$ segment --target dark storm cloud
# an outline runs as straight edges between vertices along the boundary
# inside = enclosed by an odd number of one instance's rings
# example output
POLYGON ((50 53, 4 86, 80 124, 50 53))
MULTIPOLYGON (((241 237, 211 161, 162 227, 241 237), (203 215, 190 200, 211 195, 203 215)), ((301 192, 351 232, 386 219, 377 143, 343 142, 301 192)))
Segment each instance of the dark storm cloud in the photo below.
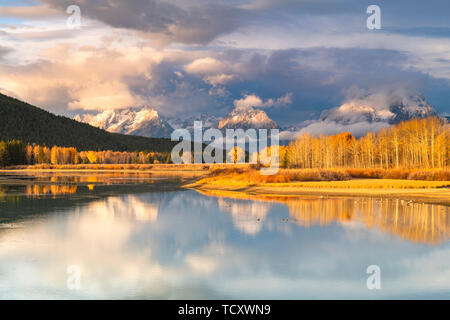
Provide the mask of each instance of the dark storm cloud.
POLYGON ((156 66, 152 67, 151 73, 152 75, 151 79, 145 79, 142 75, 136 76, 129 76, 124 78, 124 82, 128 85, 130 90, 133 94, 141 97, 148 101, 160 111, 162 115, 170 117, 182 117, 192 113, 208 111, 211 114, 220 114, 220 101, 209 94, 209 86, 200 78, 186 74, 181 77, 176 74, 182 71, 182 64, 171 63, 164 61, 156 66))
POLYGON ((198 4, 187 5, 180 1, 176 2, 153 0, 130 0, 126 1, 118 0, 92 0, 88 1, 76 0, 42 0, 46 3, 63 11, 70 5, 76 4, 80 6, 82 15, 101 21, 113 27, 132 29, 153 34, 160 37, 162 41, 173 42, 205 44, 220 35, 233 31, 243 19, 244 10, 224 3, 211 1, 198 4))
MULTIPOLYGON (((230 99, 238 99, 245 93, 250 94, 254 93, 265 99, 281 96, 289 92, 293 93, 293 101, 291 105, 281 110, 275 108, 268 111, 275 120, 282 122, 296 122, 317 117, 323 109, 332 107, 340 104, 347 89, 355 85, 364 88, 383 86, 389 83, 394 86, 400 84, 407 86, 418 87, 427 76, 419 72, 403 68, 403 63, 409 59, 406 53, 388 50, 348 49, 324 48, 304 49, 277 50, 263 54, 256 52, 252 53, 241 51, 240 56, 235 52, 229 52, 230 58, 238 64, 238 75, 235 81, 227 86, 231 94, 230 99), (239 62, 235 61, 239 56, 239 62)), ((228 54, 223 54, 220 58, 225 62, 228 54)), ((232 104, 228 100, 227 108, 232 108, 232 104)))

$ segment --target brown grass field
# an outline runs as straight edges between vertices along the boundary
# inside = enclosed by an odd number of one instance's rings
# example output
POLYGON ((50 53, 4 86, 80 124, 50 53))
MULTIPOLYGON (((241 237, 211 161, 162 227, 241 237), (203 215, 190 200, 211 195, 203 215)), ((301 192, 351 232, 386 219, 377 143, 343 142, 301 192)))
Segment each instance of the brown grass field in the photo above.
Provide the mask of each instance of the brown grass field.
POLYGON ((269 176, 262 176, 254 169, 243 169, 230 168, 213 170, 209 176, 187 185, 184 187, 206 192, 215 191, 264 196, 268 197, 285 196, 295 197, 308 195, 325 197, 332 196, 356 196, 393 198, 450 205, 450 175, 449 170, 393 170, 341 169, 328 170, 314 169, 281 169, 277 175, 269 176))

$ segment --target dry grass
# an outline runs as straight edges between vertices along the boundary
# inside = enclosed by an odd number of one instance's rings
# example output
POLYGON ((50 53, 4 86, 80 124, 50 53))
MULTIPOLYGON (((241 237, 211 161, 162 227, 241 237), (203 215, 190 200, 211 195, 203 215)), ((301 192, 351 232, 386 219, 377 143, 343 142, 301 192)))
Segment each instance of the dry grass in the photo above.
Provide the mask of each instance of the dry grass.
POLYGON ((226 168, 212 170, 211 174, 210 181, 218 180, 231 180, 252 183, 287 183, 297 181, 330 181, 351 179, 350 177, 345 171, 341 170, 306 169, 299 170, 293 169, 287 169, 279 170, 278 174, 274 175, 261 175, 259 170, 252 169, 226 168))
POLYGON ((413 180, 389 179, 357 179, 359 180, 335 181, 314 181, 296 182, 284 185, 280 184, 277 186, 281 187, 286 186, 302 188, 318 188, 361 189, 411 189, 444 188, 450 188, 450 181, 435 181, 413 180))
POLYGON ((450 170, 446 169, 345 169, 346 173, 353 178, 365 178, 388 179, 397 179, 416 180, 439 181, 450 181, 450 170))
POLYGON ((379 169, 373 170, 351 169, 282 169, 275 175, 261 175, 259 171, 254 169, 230 168, 221 168, 223 169, 212 170, 210 176, 200 180, 197 184, 224 185, 242 186, 257 185, 275 185, 281 187, 318 188, 363 188, 390 189, 427 188, 450 187, 450 178, 448 170, 385 170, 379 169))

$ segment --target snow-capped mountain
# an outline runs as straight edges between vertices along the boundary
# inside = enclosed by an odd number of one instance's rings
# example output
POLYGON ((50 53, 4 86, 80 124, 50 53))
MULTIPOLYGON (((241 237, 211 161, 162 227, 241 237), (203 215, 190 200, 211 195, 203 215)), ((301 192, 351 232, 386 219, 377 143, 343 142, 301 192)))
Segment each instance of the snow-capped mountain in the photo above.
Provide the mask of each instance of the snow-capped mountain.
POLYGON ((169 119, 168 122, 174 129, 187 129, 191 132, 193 132, 194 124, 195 121, 202 121, 202 126, 204 130, 211 128, 218 128, 218 126, 220 119, 207 113, 196 115, 185 118, 184 119, 176 118, 169 119))
POLYGON ((221 129, 241 129, 246 130, 251 128, 256 129, 275 129, 278 127, 276 123, 268 117, 268 115, 264 111, 260 109, 256 109, 252 107, 248 107, 242 108, 236 108, 223 118, 219 123, 218 128, 221 129))
POLYGON ((412 93, 407 93, 403 91, 394 90, 386 92, 377 92, 357 98, 349 99, 341 105, 341 106, 323 111, 319 120, 306 121, 298 133, 327 134, 334 134, 342 132, 349 132, 356 136, 361 136, 370 131, 376 132, 383 128, 387 127, 398 122, 415 118, 424 118, 430 116, 436 115, 436 113, 426 100, 422 94, 412 93))
POLYGON ((91 125, 111 132, 148 137, 169 137, 174 129, 166 121, 160 118, 157 111, 149 107, 146 106, 140 109, 136 109, 132 108, 120 110, 107 110, 95 115, 91 114, 77 115, 73 118, 78 121, 87 123, 91 125))
POLYGON ((353 99, 336 108, 323 111, 320 117, 319 121, 334 121, 343 124, 349 124, 362 121, 369 122, 387 122, 390 124, 414 118, 423 118, 437 114, 420 93, 415 95, 382 97, 377 97, 373 95, 362 99, 353 99))

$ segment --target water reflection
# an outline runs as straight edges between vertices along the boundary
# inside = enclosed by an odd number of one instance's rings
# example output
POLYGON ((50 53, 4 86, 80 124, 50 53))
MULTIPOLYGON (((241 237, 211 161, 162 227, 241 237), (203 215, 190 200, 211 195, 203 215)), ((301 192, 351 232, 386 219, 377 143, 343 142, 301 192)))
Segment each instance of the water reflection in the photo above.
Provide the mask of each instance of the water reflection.
MULTIPOLYGON (((340 198, 306 197, 299 198, 291 197, 281 197, 246 195, 229 192, 201 192, 205 195, 218 197, 218 202, 220 207, 231 213, 237 227, 245 231, 245 222, 252 226, 258 217, 263 221, 270 207, 270 202, 277 202, 285 204, 288 208, 291 221, 302 227, 325 226, 334 223, 346 224, 355 223, 362 223, 368 228, 375 228, 410 241, 424 243, 432 245, 447 241, 450 237, 450 209, 446 206, 442 206, 396 199, 358 198, 340 198), (243 199, 252 200, 251 202, 239 201, 243 199)), ((261 229, 261 223, 258 227, 248 228, 257 234, 261 229)))
POLYGON ((218 198, 218 204, 219 208, 231 214, 233 222, 240 231, 246 234, 256 234, 261 231, 262 223, 271 207, 270 203, 259 201, 245 202, 245 203, 233 201, 232 199, 222 198, 218 198))
POLYGON ((8 184, 15 183, 21 184, 25 182, 29 182, 33 184, 114 184, 123 184, 132 182, 137 183, 152 183, 156 178, 150 173, 117 172, 97 172, 93 173, 87 172, 79 172, 75 171, 70 173, 64 172, 54 172, 36 171, 38 172, 4 173, 0 176, 0 183, 8 184))
POLYGON ((27 185, 26 188, 26 194, 29 195, 51 195, 72 194, 76 193, 77 189, 77 185, 27 185))
MULTIPOLYGON (((57 199, 21 194, 18 202, 0 202, 0 220, 5 216, 12 217, 0 229, 0 298, 193 298, 290 298, 450 298, 450 257, 448 207, 390 200, 368 199, 273 198, 223 195, 203 195, 193 191, 161 191, 168 187, 163 181, 147 185, 100 186, 91 191, 80 185, 75 193, 62 195, 57 199), (372 264, 380 265, 382 272, 382 291, 369 291, 366 287, 366 267, 372 264), (78 291, 66 289, 67 269, 71 265, 80 266, 82 274, 82 289, 78 291), (37 208, 42 208, 46 214, 35 215, 37 208), (24 214, 28 207, 33 213, 24 214)), ((10 195, 16 189, 8 189, 10 195)))

